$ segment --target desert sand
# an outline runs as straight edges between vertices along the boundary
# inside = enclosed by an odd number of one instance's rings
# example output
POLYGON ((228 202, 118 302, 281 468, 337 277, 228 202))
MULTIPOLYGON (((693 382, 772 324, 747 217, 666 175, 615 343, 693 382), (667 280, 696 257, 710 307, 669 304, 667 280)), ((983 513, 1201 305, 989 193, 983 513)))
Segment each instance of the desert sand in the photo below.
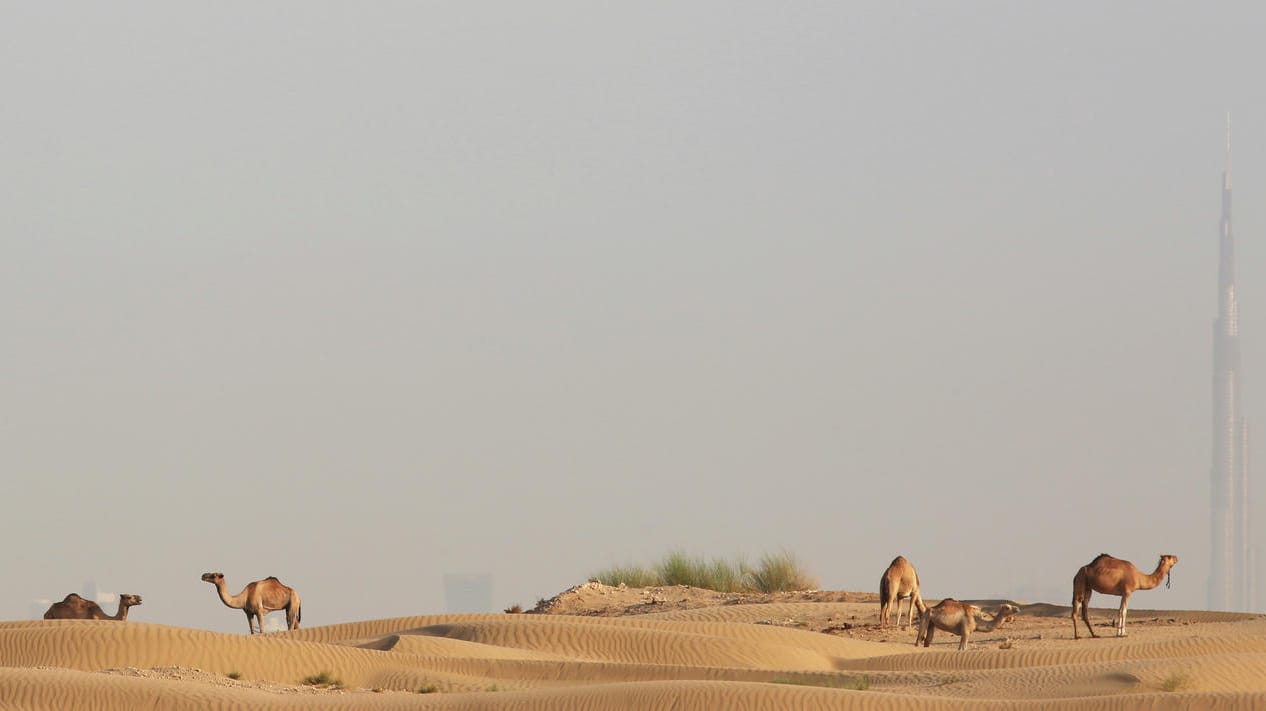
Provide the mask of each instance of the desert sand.
MULTIPOLYGON (((957 651, 958 636, 939 632, 930 648, 914 647, 916 629, 878 629, 878 598, 870 593, 824 591, 763 596, 713 593, 685 587, 626 589, 591 583, 571 589, 523 614, 435 615, 373 620, 248 636, 129 621, 51 620, 0 622, 0 709, 190 709, 540 709, 936 709, 1266 709, 1266 616, 1192 611, 1130 610, 1127 638, 1111 637, 1114 608, 1093 608, 1092 619, 1101 638, 1073 640, 1068 606, 1023 602, 1015 623, 972 636, 967 651, 957 651), (323 673, 330 683, 313 685, 302 680, 323 673)), ((1003 601, 974 601, 990 610, 1003 601)))

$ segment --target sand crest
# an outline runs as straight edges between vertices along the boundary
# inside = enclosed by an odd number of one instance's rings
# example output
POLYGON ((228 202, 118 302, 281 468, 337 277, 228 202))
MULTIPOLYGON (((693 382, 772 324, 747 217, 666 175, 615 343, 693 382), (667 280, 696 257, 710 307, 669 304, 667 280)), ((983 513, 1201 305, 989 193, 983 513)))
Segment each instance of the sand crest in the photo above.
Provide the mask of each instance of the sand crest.
POLYGON ((603 709, 607 708, 746 709, 868 709, 997 708, 1151 709, 1266 708, 1266 617, 1178 611, 1133 610, 1127 638, 1072 639, 1067 607, 1033 605, 1010 626, 973 637, 968 650, 959 653, 954 636, 938 636, 931 648, 914 647, 914 629, 877 629, 877 605, 855 594, 797 601, 700 601, 697 608, 684 603, 690 594, 673 591, 674 610, 658 604, 613 605, 619 594, 586 589, 583 594, 601 600, 588 607, 564 600, 554 606, 568 614, 435 615, 372 620, 251 637, 137 622, 39 620, 0 623, 0 708, 9 709, 428 709, 603 709), (330 684, 313 686, 303 680, 323 673, 330 684))

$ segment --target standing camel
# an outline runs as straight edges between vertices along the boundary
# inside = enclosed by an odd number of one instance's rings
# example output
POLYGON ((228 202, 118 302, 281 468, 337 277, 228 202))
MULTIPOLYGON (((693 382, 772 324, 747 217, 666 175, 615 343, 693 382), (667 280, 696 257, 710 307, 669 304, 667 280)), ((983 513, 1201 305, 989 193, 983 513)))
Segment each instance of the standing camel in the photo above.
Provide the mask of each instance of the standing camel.
POLYGON ((1003 604, 997 614, 987 621, 984 617, 981 608, 951 598, 947 598, 921 616, 921 624, 915 644, 916 648, 921 642, 925 648, 929 646, 936 629, 959 634, 960 638, 959 650, 965 650, 969 636, 974 631, 989 632, 1013 619, 1019 608, 1010 604, 1003 604))
POLYGON ((1169 587, 1168 573, 1179 560, 1174 555, 1161 555, 1155 571, 1149 575, 1141 573, 1131 562, 1115 558, 1107 554, 1100 554, 1089 564, 1079 569, 1074 578, 1071 616, 1074 627, 1074 638, 1079 640, 1078 629, 1076 623, 1079 606, 1083 620, 1092 637, 1098 637, 1088 619, 1089 603, 1093 592, 1122 597, 1116 622, 1116 637, 1126 636, 1125 625, 1128 601, 1133 591, 1153 589, 1164 579, 1169 587))
POLYGON ((284 585, 275 577, 269 577, 262 580, 249 583, 239 594, 230 596, 226 589, 223 573, 218 572, 202 574, 201 580, 214 584, 221 600, 228 607, 243 610, 247 616, 250 633, 254 635, 258 624, 258 632, 263 633, 262 621, 265 615, 276 610, 285 610, 288 630, 298 629, 301 618, 301 602, 298 593, 293 589, 284 585))
POLYGON ((106 615, 97 603, 86 599, 75 593, 70 593, 62 601, 53 603, 44 615, 44 619, 84 619, 126 621, 129 608, 142 603, 142 596, 131 594, 121 594, 117 611, 113 616, 106 615))
POLYGON ((910 604, 906 625, 903 629, 907 628, 913 622, 913 611, 917 607, 922 618, 927 609, 920 596, 918 575, 913 566, 903 556, 897 556, 889 565, 880 580, 880 627, 883 628, 889 625, 891 607, 895 601, 897 612, 897 625, 901 627, 901 599, 910 597, 910 604))

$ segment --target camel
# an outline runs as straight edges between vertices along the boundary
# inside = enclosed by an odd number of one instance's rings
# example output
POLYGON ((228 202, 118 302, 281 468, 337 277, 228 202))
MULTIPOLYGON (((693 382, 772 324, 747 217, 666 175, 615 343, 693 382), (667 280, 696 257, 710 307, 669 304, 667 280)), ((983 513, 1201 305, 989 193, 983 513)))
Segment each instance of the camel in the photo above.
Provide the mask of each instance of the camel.
POLYGON ((1163 578, 1169 588, 1169 572, 1178 561, 1175 555, 1161 555, 1155 571, 1149 575, 1141 573, 1131 562, 1113 557, 1102 552, 1089 564, 1079 569, 1074 578, 1071 616, 1074 627, 1074 639, 1079 639, 1078 628, 1076 624, 1078 610, 1080 606, 1082 618, 1092 637, 1098 637, 1088 619, 1089 603, 1093 592, 1121 597, 1120 608, 1115 622, 1117 638, 1126 636, 1125 622, 1129 597, 1134 591, 1152 589, 1158 586, 1163 578))
POLYGON ((910 598, 910 604, 906 625, 901 629, 907 629, 913 621, 913 611, 917 607, 922 618, 928 608, 923 602, 919 592, 919 579, 913 566, 903 556, 897 556, 889 565, 880 580, 880 627, 883 628, 889 625, 891 607, 895 601, 897 610, 897 625, 901 627, 901 599, 910 598))
POLYGON ((930 644, 936 629, 959 634, 960 638, 959 650, 965 650, 969 636, 974 631, 989 632, 1011 621, 1020 610, 1016 605, 1003 604, 997 613, 991 619, 985 620, 981 608, 949 598, 928 610, 921 618, 921 622, 915 646, 921 643, 927 648, 930 644))
POLYGON ((52 604, 44 615, 44 619, 84 619, 126 621, 129 608, 142 603, 142 596, 131 594, 120 594, 118 610, 113 616, 106 615, 97 603, 86 599, 75 593, 70 593, 62 601, 52 604))
POLYGON ((216 586, 221 601, 228 607, 243 610, 247 616, 250 633, 254 634, 258 625, 258 632, 263 633, 262 623, 263 617, 271 611, 286 610, 287 629, 292 630, 298 629, 301 618, 301 602, 298 593, 293 589, 284 585, 275 576, 249 583, 239 594, 230 596, 227 592, 223 574, 219 572, 202 574, 201 579, 216 586))

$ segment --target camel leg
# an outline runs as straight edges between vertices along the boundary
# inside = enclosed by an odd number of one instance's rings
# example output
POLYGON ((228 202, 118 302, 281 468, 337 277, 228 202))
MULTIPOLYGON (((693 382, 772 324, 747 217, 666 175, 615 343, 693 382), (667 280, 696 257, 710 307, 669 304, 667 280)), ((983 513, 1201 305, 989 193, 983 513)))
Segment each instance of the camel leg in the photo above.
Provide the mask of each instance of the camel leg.
POLYGON ((1122 596, 1119 611, 1116 636, 1121 637, 1126 636, 1125 625, 1128 601, 1128 594, 1122 596))
POLYGON ((935 625, 928 624, 927 631, 924 637, 924 647, 930 647, 934 635, 935 629, 935 625))
POLYGON ((251 612, 243 610, 246 616, 248 621, 248 627, 250 634, 255 634, 255 626, 253 616, 251 612))
POLYGON ((965 650, 967 646, 967 642, 970 634, 970 631, 964 628, 961 633, 959 651, 965 650))
POLYGON ((1079 606, 1079 602, 1074 594, 1071 606, 1071 611, 1070 615, 1074 628, 1074 638, 1075 640, 1079 639, 1079 633, 1077 625, 1077 615, 1079 606))
POLYGON ((1088 588, 1085 596, 1081 603, 1081 616, 1092 638, 1097 636, 1088 618, 1088 610, 1091 597, 1091 593, 1088 588))
MULTIPOLYGON (((901 621, 902 617, 902 598, 898 597, 896 603, 897 611, 897 615, 896 626, 902 629, 906 629, 906 627, 902 627, 901 621)), ((908 626, 908 620, 907 622, 907 628, 908 626)))

